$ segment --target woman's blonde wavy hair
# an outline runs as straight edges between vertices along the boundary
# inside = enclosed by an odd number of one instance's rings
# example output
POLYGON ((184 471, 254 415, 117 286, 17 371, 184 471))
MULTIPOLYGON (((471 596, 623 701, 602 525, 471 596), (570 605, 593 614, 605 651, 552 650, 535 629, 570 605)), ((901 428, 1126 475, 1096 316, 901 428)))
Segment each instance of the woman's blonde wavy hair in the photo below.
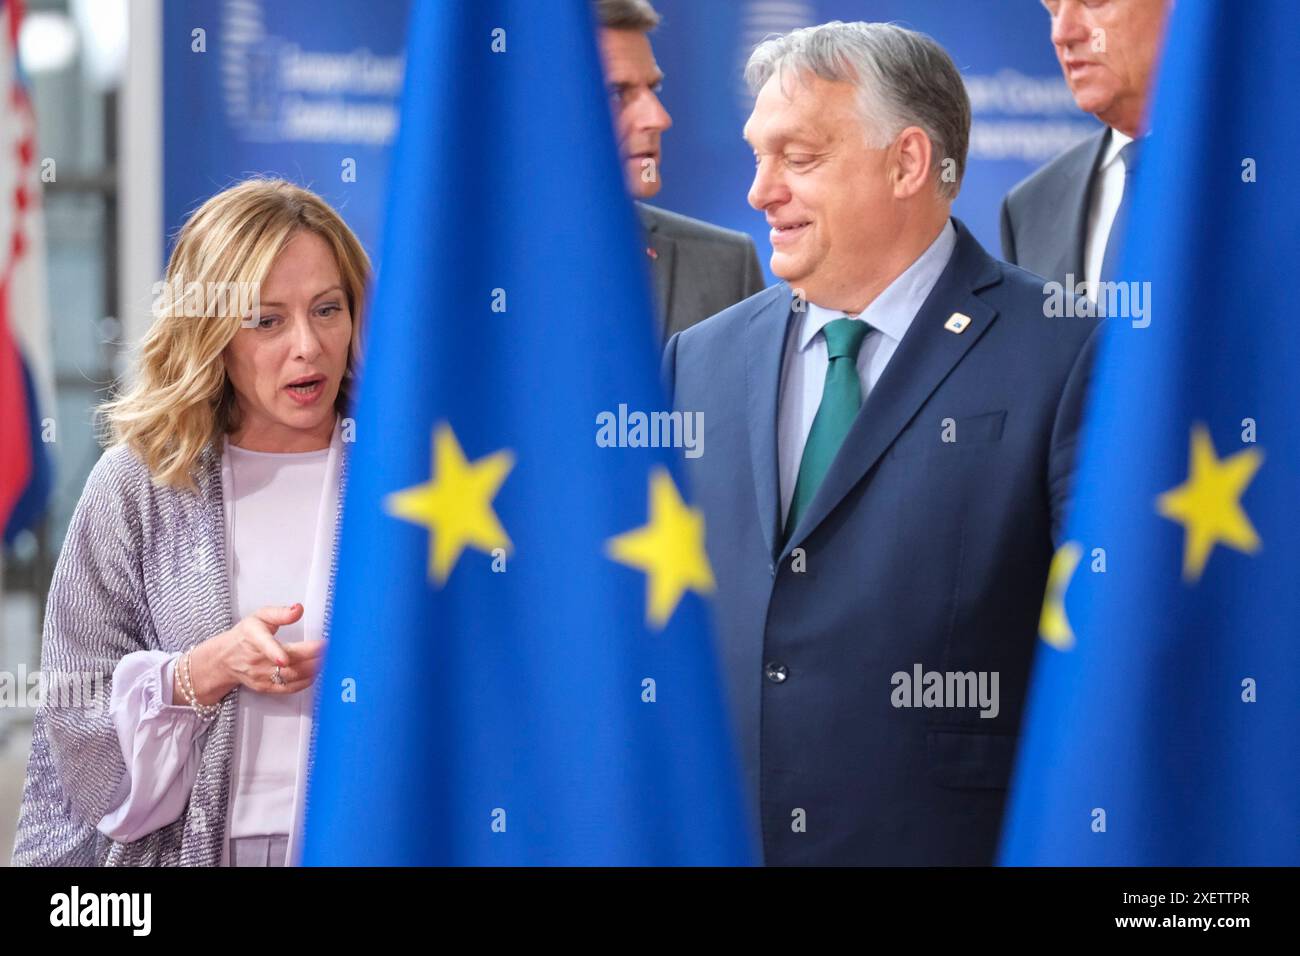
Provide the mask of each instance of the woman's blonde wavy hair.
POLYGON ((193 490, 195 467, 204 447, 238 426, 238 408, 233 388, 227 376, 223 354, 246 317, 235 313, 236 296, 191 295, 173 296, 174 289, 259 288, 287 240, 304 229, 316 233, 329 244, 335 255, 353 323, 347 367, 335 404, 340 413, 345 412, 360 363, 360 344, 364 296, 370 276, 370 262, 359 241, 335 211, 315 193, 280 179, 254 178, 227 189, 204 202, 182 228, 166 269, 166 287, 154 303, 155 319, 139 346, 134 383, 98 409, 110 443, 126 443, 144 460, 157 484, 193 490))

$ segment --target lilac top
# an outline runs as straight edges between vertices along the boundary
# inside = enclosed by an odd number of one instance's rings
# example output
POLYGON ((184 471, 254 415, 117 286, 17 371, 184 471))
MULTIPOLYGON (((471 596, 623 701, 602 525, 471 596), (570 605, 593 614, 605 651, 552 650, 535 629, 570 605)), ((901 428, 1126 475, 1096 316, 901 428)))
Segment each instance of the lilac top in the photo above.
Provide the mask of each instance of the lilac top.
MULTIPOLYGON (((329 564, 332 523, 321 516, 334 514, 336 488, 325 494, 338 444, 338 430, 331 448, 301 453, 262 453, 227 445, 223 454, 228 560, 235 619, 240 619, 267 605, 305 604, 302 620, 279 629, 275 637, 285 644, 320 636, 323 613, 322 564, 329 564)), ((114 808, 99 821, 98 830, 116 841, 131 842, 180 818, 198 773, 203 738, 208 726, 190 706, 172 700, 173 678, 179 656, 155 649, 126 654, 115 667, 109 707, 128 770, 114 808)), ((300 755, 310 732, 311 688, 292 695, 262 694, 240 689, 227 838, 292 833, 300 787, 300 755)))

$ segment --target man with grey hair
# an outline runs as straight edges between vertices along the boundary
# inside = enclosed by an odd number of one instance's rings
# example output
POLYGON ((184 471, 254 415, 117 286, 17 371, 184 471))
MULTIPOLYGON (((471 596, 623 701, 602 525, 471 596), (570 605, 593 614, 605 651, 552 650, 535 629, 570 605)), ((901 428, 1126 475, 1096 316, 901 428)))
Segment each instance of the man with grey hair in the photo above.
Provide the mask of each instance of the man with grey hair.
POLYGON ((757 812, 765 861, 775 864, 990 864, 993 860, 1055 535, 1061 530, 1097 324, 1095 320, 1046 318, 1039 278, 993 259, 950 212, 966 162, 971 112, 962 79, 947 53, 930 38, 891 24, 833 22, 765 41, 753 52, 746 74, 757 100, 743 131, 757 163, 748 201, 769 221, 776 286, 672 338, 665 351, 665 371, 677 408, 702 412, 709 453, 687 462, 714 572, 720 645, 748 787, 757 812))
MULTIPOLYGON (((657 318, 662 340, 763 289, 764 279, 752 239, 746 234, 725 229, 637 201, 636 205, 646 236, 646 251, 654 282, 657 318)), ((623 159, 628 189, 636 201, 653 198, 661 188, 661 136, 673 122, 657 96, 664 77, 655 60, 647 34, 659 24, 659 16, 647 0, 596 0, 595 6, 599 27, 599 42, 620 153, 623 159)))
POLYGON ((1050 20, 1050 38, 1076 105, 1105 124, 1099 132, 1061 154, 1013 188, 1004 199, 1001 212, 1001 239, 1004 258, 1067 287, 1083 287, 1090 298, 1104 302, 1107 298, 1098 294, 1100 282, 1121 281, 1119 250, 1132 197, 1131 187, 1145 137, 1156 63, 1173 0, 1041 0, 1050 20))

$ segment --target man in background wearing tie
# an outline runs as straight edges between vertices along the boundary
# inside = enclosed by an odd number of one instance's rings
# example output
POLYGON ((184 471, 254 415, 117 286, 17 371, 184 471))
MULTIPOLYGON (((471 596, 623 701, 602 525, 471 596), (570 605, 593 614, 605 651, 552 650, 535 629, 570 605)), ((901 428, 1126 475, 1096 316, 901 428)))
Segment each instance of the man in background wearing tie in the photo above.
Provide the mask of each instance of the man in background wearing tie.
POLYGON ((1087 285, 1089 297, 1095 299, 1099 281, 1118 281, 1119 249, 1131 196, 1130 185, 1146 129, 1153 79, 1171 0, 1041 0, 1051 19, 1051 38, 1066 81, 1079 108, 1106 124, 1104 129, 1063 153, 1013 188, 1003 201, 1001 223, 1003 258, 1066 287, 1087 285))
MULTIPOLYGON (((750 236, 640 203, 635 203, 646 235, 646 251, 653 274, 658 324, 662 340, 763 289, 765 280, 750 236)), ((661 136, 673 123, 657 95, 663 76, 656 63, 647 33, 659 24, 659 16, 647 0, 596 0, 600 46, 627 186, 637 201, 653 198, 661 187, 661 136)))
POLYGON ((993 860, 1050 561, 1064 514, 1097 322, 1089 318, 1047 318, 1040 278, 993 259, 950 211, 965 165, 972 114, 962 78, 947 53, 930 38, 889 24, 849 23, 807 28, 759 44, 745 74, 758 99, 743 132, 757 159, 749 200, 771 225, 772 271, 785 281, 673 337, 663 365, 678 409, 703 413, 707 453, 687 463, 716 584, 716 622, 747 790, 758 812, 764 857, 769 864, 888 864, 989 865, 993 860))

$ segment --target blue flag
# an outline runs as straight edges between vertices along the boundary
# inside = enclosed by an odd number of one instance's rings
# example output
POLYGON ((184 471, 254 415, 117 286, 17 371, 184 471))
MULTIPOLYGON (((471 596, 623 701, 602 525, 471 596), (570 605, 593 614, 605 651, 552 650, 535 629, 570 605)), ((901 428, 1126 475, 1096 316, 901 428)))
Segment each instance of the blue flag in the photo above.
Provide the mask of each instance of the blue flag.
POLYGON ((394 156, 382 268, 372 306, 350 458, 329 651, 321 680, 303 859, 306 864, 584 865, 741 864, 753 861, 750 820, 745 810, 705 602, 714 580, 705 554, 703 517, 690 503, 668 448, 642 445, 618 424, 664 408, 645 250, 621 177, 588 0, 547 3, 544 15, 528 0, 413 4, 401 128, 394 156))
POLYGON ((1300 445, 1300 337, 1294 333, 1295 255, 1300 246, 1300 197, 1292 168, 1300 149, 1300 122, 1289 77, 1300 57, 1293 0, 1259 0, 1248 5, 1208 0, 1174 7, 1149 137, 1137 175, 1123 274, 1142 279, 1149 313, 1110 318, 1096 376, 1069 534, 1052 566, 1027 721, 1004 832, 1001 861, 1011 865, 1239 865, 1300 863, 1300 445))

